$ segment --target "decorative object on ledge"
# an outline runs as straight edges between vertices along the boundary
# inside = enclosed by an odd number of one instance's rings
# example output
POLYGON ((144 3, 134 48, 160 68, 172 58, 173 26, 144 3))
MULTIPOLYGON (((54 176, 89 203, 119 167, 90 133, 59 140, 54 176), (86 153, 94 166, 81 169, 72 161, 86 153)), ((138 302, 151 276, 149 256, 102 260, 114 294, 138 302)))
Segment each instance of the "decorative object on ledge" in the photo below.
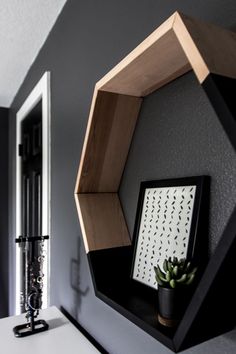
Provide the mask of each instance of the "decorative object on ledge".
POLYGON ((177 325, 180 319, 181 319, 190 299, 192 287, 191 286, 195 278, 197 267, 192 267, 191 261, 187 261, 187 258, 179 259, 174 256, 172 261, 171 256, 169 259, 165 259, 163 263, 162 270, 159 265, 154 266, 156 280, 158 285, 158 321, 163 325, 169 327, 173 327, 177 325))
MULTIPOLYGON (((143 97, 144 97, 192 69, 209 99, 232 145, 236 150, 236 105, 231 93, 235 91, 236 73, 236 33, 199 21, 176 12, 96 84, 94 91, 75 189, 75 198, 86 251, 88 256, 92 278, 96 295, 155 338, 174 351, 188 347, 231 329, 235 324, 235 318, 232 307, 236 293, 233 289, 227 296, 220 285, 229 272, 236 247, 236 207, 233 212, 215 252, 209 262, 194 294, 181 320, 175 329, 168 329, 158 323, 156 313, 156 299, 151 288, 145 286, 145 292, 130 277, 133 254, 129 235, 119 198, 118 191, 125 164, 143 97), (220 307, 216 301, 215 291, 218 299, 222 297, 227 308, 220 307), (125 294, 119 290, 126 288, 125 294)), ((205 202, 199 216, 203 220, 208 216, 209 202, 205 202)), ((207 242, 206 230, 199 230, 207 242)))
POLYGON ((23 237, 21 236, 14 241, 19 244, 19 246, 23 248, 23 253, 22 257, 24 258, 26 271, 25 278, 25 298, 22 300, 25 306, 27 323, 14 327, 13 331, 16 337, 23 337, 27 336, 48 330, 49 326, 43 319, 35 321, 39 313, 39 311, 42 305, 43 280, 44 274, 43 275, 44 248, 44 241, 50 238, 49 236, 45 236, 23 237))
POLYGON ((164 260, 170 257, 185 258, 192 259, 194 255, 199 216, 202 199, 202 193, 204 177, 194 177, 165 180, 143 182, 141 183, 135 224, 133 241, 134 245, 134 257, 132 273, 132 278, 155 289, 157 285, 153 269, 154 265, 162 266, 164 260))

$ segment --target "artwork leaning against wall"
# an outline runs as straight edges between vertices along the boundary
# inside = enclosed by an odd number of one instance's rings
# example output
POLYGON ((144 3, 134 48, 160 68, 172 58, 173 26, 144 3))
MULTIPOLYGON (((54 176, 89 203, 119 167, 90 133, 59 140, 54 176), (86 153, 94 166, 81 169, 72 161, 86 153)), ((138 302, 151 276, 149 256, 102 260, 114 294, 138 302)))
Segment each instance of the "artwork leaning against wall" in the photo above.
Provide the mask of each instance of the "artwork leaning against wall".
POLYGON ((172 257, 192 259, 195 257, 197 239, 199 215, 202 201, 204 196, 202 196, 203 184, 207 177, 201 176, 199 177, 193 177, 167 180, 151 181, 141 183, 137 210, 133 240, 134 244, 134 255, 132 273, 132 278, 142 283, 155 289, 157 288, 157 284, 154 271, 154 266, 162 267, 164 260, 172 257))

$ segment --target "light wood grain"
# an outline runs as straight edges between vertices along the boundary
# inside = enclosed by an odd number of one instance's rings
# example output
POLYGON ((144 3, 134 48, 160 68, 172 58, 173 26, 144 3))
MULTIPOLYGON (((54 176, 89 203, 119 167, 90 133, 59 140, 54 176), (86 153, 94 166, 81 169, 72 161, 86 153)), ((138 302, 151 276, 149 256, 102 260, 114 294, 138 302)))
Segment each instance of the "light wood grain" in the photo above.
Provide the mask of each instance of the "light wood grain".
POLYGON ((190 70, 192 69, 177 39, 172 27, 175 16, 174 15, 154 32, 136 48, 123 60, 102 79, 97 83, 97 87, 102 90, 136 96, 145 96, 190 70))
POLYGON ((102 90, 136 96, 145 96, 162 86, 188 71, 192 68, 201 84, 209 73, 213 73, 229 77, 236 77, 236 34, 232 32, 213 25, 201 22, 176 12, 149 36, 117 65, 97 83, 97 89, 102 90))
POLYGON ((98 91, 96 97, 96 101, 93 107, 92 116, 88 124, 84 150, 81 161, 76 192, 80 193, 99 192, 117 192, 120 182, 130 145, 141 104, 141 99, 136 97, 121 95, 103 91, 98 91))
POLYGON ((236 78, 236 33, 226 30, 214 25, 195 20, 182 14, 177 13, 174 21, 173 28, 180 43, 200 83, 202 83, 210 73, 212 73, 232 78, 236 78))
POLYGON ((75 190, 75 194, 79 192, 79 184, 81 179, 85 156, 87 149, 88 145, 88 141, 90 134, 90 128, 92 124, 93 119, 94 109, 97 97, 98 91, 95 87, 92 99, 89 116, 86 131, 83 146, 81 155, 80 160, 78 172, 76 181, 75 190))
POLYGON ((126 225, 118 195, 115 193, 95 193, 91 194, 79 194, 75 196, 83 235, 86 252, 97 250, 131 245, 131 243, 128 230, 126 225))
POLYGON ((122 60, 100 80, 98 81, 96 85, 97 89, 102 89, 104 85, 114 78, 131 63, 141 54, 150 47, 167 32, 172 29, 176 13, 173 14, 173 15, 162 24, 142 42, 133 50, 122 60))

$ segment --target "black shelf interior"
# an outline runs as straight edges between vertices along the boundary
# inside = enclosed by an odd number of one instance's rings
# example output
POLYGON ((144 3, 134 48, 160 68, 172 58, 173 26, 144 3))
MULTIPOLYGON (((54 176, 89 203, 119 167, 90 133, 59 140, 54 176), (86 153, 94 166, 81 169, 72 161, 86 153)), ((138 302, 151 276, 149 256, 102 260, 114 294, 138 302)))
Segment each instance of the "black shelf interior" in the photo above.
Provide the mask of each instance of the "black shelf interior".
POLYGON ((157 302, 157 291, 132 280, 130 276, 132 260, 132 247, 122 247, 89 252, 88 257, 90 267, 96 296, 148 333, 160 342, 175 352, 192 346, 231 330, 236 325, 236 307, 234 303, 236 296, 236 289, 232 288, 226 290, 222 284, 230 284, 236 251, 236 208, 235 208, 214 255, 210 259, 202 276, 198 283, 187 307, 184 315, 176 328, 167 328, 158 323, 157 316, 158 311, 157 302))
POLYGON ((173 343, 173 339, 176 329, 165 327, 158 323, 157 316, 158 311, 157 306, 157 290, 144 286, 130 278, 132 259, 132 246, 89 252, 88 254, 92 277, 96 294, 99 298, 105 302, 134 323, 171 349, 175 350, 173 343))

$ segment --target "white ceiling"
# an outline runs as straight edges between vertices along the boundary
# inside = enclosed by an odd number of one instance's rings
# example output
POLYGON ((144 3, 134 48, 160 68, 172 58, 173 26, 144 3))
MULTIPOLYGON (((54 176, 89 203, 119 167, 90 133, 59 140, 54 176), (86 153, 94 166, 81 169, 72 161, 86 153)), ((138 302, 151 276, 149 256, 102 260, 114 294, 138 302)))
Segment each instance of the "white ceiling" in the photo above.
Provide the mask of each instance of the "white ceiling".
POLYGON ((30 67, 34 61, 39 51, 46 39, 64 5, 67 0, 0 0, 0 107, 9 107, 12 101, 24 79, 30 67))

